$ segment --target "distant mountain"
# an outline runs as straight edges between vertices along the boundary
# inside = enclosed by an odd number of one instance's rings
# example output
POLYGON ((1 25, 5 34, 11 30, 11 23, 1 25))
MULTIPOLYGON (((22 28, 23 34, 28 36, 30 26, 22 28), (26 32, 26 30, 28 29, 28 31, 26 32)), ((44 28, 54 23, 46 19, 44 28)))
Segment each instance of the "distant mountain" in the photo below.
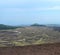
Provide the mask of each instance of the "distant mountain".
POLYGON ((21 28, 23 26, 12 26, 1 24, 0 25, 0 30, 12 29, 21 28))
POLYGON ((60 24, 49 24, 45 26, 54 27, 60 27, 60 24))
POLYGON ((46 25, 42 25, 35 23, 36 24, 32 24, 31 26, 35 26, 46 27, 46 25))

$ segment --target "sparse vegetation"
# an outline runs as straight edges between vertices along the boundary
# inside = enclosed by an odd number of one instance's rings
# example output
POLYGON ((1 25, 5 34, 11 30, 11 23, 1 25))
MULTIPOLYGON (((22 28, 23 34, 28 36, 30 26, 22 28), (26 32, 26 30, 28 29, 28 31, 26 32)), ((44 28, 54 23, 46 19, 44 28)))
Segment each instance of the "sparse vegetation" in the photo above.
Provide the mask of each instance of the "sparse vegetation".
POLYGON ((21 26, 12 26, 1 24, 0 25, 0 30, 4 30, 13 29, 20 28, 24 28, 21 26))
MULTIPOLYGON (((28 26, 30 27, 26 27, 22 28, 24 27, 14 29, 2 30, 0 30, 0 47, 7 46, 22 46, 27 45, 40 44, 49 43, 60 42, 60 32, 58 30, 54 30, 53 28, 38 26, 40 27, 36 26, 28 26)), ((3 27, 4 27, 4 26, 3 25, 3 27)), ((5 28, 6 28, 6 27, 5 26, 5 28)))

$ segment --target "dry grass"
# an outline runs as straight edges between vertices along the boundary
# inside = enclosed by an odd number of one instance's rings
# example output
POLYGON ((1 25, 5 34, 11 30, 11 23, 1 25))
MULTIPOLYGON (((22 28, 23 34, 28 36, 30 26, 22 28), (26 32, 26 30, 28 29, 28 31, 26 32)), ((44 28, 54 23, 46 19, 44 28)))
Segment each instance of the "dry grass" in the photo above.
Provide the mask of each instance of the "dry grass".
POLYGON ((0 41, 1 39, 0 44, 1 48, 3 46, 22 46, 27 45, 38 44, 49 43, 56 42, 60 42, 60 32, 56 31, 55 32, 52 28, 44 27, 27 27, 23 28, 20 28, 12 30, 1 30, 0 33, 0 41), (4 41, 5 41, 5 42, 4 43, 4 41))

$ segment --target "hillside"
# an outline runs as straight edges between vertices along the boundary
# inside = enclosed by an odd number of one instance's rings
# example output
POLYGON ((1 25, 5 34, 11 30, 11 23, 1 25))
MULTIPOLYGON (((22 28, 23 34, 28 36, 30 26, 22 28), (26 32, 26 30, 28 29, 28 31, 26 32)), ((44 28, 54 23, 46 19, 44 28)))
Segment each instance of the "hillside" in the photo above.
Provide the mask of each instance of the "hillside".
POLYGON ((9 47, 1 47, 0 50, 0 54, 3 55, 60 55, 60 43, 55 43, 51 44, 46 44, 34 45, 25 46, 21 46, 9 47))
POLYGON ((7 30, 0 30, 0 47, 13 46, 19 46, 32 45, 38 44, 51 43, 60 42, 60 32, 56 30, 52 29, 54 28, 42 27, 34 26, 30 26, 28 27, 20 28, 7 30))
POLYGON ((6 30, 13 29, 20 28, 24 28, 21 26, 12 26, 8 25, 0 24, 0 30, 6 30))

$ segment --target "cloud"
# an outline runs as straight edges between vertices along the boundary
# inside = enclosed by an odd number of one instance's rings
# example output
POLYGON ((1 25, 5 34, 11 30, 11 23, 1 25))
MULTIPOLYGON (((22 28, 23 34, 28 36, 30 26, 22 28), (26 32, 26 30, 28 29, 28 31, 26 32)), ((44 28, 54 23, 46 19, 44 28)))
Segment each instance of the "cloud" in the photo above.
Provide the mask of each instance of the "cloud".
POLYGON ((60 10, 60 6, 53 6, 55 7, 47 8, 50 10, 60 10))
POLYGON ((55 2, 56 2, 60 1, 60 0, 41 0, 44 1, 55 2))
POLYGON ((39 11, 43 10, 41 11, 52 10, 60 10, 60 6, 54 6, 52 7, 41 8, 34 8, 31 10, 39 11))
POLYGON ((51 11, 56 10, 58 10, 56 11, 60 10, 60 6, 54 6, 52 7, 41 7, 35 8, 37 7, 33 8, 23 8, 25 9, 21 8, 1 8, 0 10, 3 12, 30 12, 31 10, 31 12, 35 11, 33 12, 40 11, 46 11, 53 10, 51 11))
POLYGON ((22 4, 30 1, 26 0, 1 0, 0 3, 1 4, 15 4, 19 3, 22 4))
POLYGON ((26 11, 24 9, 18 8, 2 8, 4 9, 0 9, 4 12, 12 12, 10 11, 15 12, 13 11, 17 12, 26 11))
POLYGON ((55 6, 51 7, 44 7, 36 8, 28 9, 29 10, 36 11, 40 11, 43 10, 41 11, 52 10, 60 10, 60 6, 55 6))
POLYGON ((14 4, 18 3, 22 4, 26 3, 24 4, 29 3, 34 3, 45 2, 60 2, 60 0, 0 0, 0 4, 14 4))

